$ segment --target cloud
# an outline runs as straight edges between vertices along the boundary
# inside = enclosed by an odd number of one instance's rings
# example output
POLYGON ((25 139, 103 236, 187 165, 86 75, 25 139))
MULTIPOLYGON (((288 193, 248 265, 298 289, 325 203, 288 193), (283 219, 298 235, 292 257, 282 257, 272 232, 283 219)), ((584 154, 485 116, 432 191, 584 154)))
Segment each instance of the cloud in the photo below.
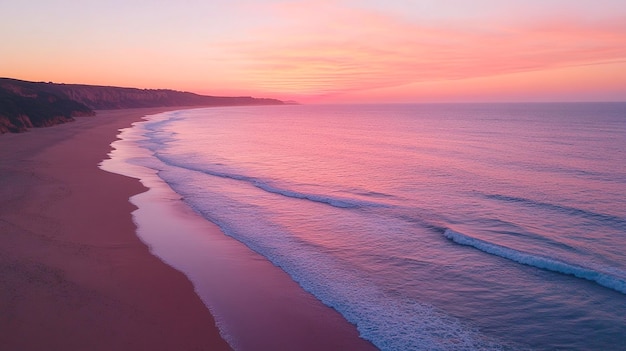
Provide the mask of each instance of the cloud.
POLYGON ((300 95, 326 95, 348 91, 390 87, 422 82, 464 79, 580 65, 609 63, 626 59, 626 15, 598 21, 542 17, 541 21, 522 21, 507 23, 500 21, 478 23, 469 21, 446 22, 444 26, 431 22, 422 23, 379 12, 338 7, 336 1, 321 2, 299 2, 282 4, 271 9, 277 24, 258 30, 251 40, 228 43, 221 47, 237 70, 259 89, 272 92, 300 95))

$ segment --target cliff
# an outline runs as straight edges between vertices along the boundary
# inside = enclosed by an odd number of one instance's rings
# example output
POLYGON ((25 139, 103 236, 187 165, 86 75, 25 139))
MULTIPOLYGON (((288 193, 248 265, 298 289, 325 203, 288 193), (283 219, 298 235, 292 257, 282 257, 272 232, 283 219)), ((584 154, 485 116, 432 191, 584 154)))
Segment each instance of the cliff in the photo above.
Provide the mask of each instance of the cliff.
POLYGON ((0 134, 8 132, 22 132, 33 127, 43 127, 68 122, 79 116, 90 116, 95 115, 93 110, 81 103, 50 93, 26 86, 5 84, 5 82, 0 80, 0 134))
POLYGON ((92 110, 149 107, 197 106, 271 105, 283 104, 281 100, 246 97, 222 97, 199 95, 193 93, 162 89, 142 89, 72 84, 63 84, 39 82, 30 82, 7 78, 0 78, 0 133, 13 132, 21 132, 33 127, 42 127, 71 121, 78 116, 92 116, 96 113, 92 110))

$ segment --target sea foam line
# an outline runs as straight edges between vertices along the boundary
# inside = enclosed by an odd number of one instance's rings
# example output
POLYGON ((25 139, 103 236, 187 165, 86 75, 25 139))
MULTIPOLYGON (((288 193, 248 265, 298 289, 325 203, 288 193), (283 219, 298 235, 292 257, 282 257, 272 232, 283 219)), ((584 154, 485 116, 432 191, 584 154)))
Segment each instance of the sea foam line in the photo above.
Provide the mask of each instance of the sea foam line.
POLYGON ((456 318, 448 315, 432 306, 420 303, 412 299, 405 299, 390 295, 368 280, 354 273, 323 253, 315 250, 304 250, 291 244, 292 239, 272 228, 268 231, 280 241, 266 240, 267 235, 258 235, 258 231, 265 227, 262 221, 251 231, 247 226, 227 219, 221 219, 211 211, 203 207, 193 207, 196 211, 219 226, 225 234, 234 238, 268 259, 272 263, 283 270, 305 290, 309 292, 326 305, 336 310, 357 327, 361 337, 370 341, 382 351, 419 351, 423 350, 442 351, 490 351, 523 350, 518 347, 509 347, 480 333, 470 325, 466 325, 456 318), (280 247, 297 248, 289 252, 300 252, 296 255, 282 253, 280 247))
POLYGON ((498 256, 523 264, 536 267, 542 269, 573 276, 592 281, 602 286, 612 289, 621 293, 626 294, 626 281, 625 279, 574 264, 555 259, 520 251, 472 237, 466 235, 446 228, 443 236, 459 244, 473 247, 487 253, 498 256))
POLYGON ((170 166, 186 169, 192 171, 199 172, 211 176, 239 181, 248 183, 266 192, 291 198, 311 201, 328 205, 338 208, 382 207, 386 207, 386 205, 380 203, 374 202, 320 194, 301 192, 272 185, 270 181, 264 180, 254 177, 241 174, 212 170, 187 164, 183 164, 167 157, 161 155, 157 152, 155 156, 164 163, 170 166))

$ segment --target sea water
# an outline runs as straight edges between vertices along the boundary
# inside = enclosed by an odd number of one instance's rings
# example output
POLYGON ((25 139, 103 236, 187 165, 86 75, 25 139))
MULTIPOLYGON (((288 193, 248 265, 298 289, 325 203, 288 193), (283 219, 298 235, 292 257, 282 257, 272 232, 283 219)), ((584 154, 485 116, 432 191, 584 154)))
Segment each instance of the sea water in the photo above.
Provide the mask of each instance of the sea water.
POLYGON ((152 116, 130 129, 130 147, 143 151, 123 160, 131 165, 152 169, 195 211, 287 273, 306 290, 356 325, 361 335, 382 350, 626 350, 626 103, 553 104, 288 105, 284 106, 209 108, 168 112, 152 116))

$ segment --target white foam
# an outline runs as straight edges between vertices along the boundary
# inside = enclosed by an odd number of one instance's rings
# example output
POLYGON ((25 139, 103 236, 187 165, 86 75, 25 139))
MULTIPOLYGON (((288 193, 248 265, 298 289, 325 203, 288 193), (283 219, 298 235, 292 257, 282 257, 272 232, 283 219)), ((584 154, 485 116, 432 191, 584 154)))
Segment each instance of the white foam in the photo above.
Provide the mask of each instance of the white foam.
POLYGON ((203 165, 203 167, 170 157, 158 154, 155 155, 163 162, 171 166, 187 169, 191 171, 201 172, 208 175, 222 178, 226 178, 245 182, 249 183, 258 188, 267 192, 287 197, 311 201, 325 204, 339 208, 379 207, 384 207, 385 205, 380 203, 369 201, 365 201, 352 198, 334 196, 323 194, 308 193, 294 190, 279 186, 273 185, 271 180, 267 179, 262 179, 246 175, 212 170, 203 165))
MULTIPOLYGON (((591 268, 572 263, 565 262, 558 259, 546 257, 517 250, 479 239, 448 229, 446 229, 443 236, 459 244, 473 247, 487 253, 505 258, 523 264, 547 270, 574 276, 595 282, 600 285, 617 291, 626 294, 626 280, 622 278, 591 268)), ((606 270, 614 270, 611 267, 606 270)))

